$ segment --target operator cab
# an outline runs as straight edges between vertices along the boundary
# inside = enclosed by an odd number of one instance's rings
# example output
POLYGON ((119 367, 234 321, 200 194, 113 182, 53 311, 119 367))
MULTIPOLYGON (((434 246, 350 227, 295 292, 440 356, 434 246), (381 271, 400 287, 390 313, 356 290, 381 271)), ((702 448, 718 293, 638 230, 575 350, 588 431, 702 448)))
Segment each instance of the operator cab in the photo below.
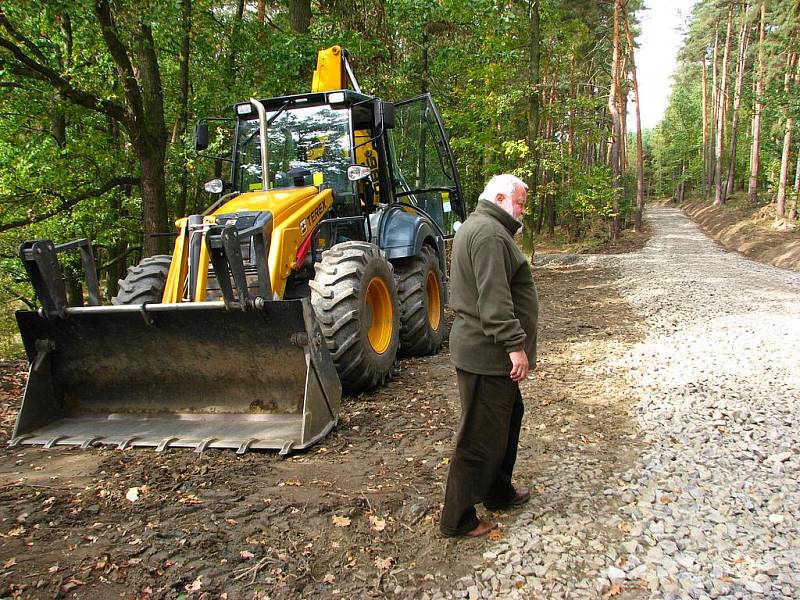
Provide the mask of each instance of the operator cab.
MULTIPOLYGON (((236 117, 233 140, 230 183, 218 186, 215 191, 227 190, 240 193, 304 186, 332 189, 335 201, 330 217, 352 221, 356 217, 369 220, 371 224, 358 223, 361 233, 354 229, 344 238, 369 240, 374 235, 381 207, 401 203, 409 210, 419 210, 429 215, 447 238, 453 234, 455 224, 465 217, 455 165, 438 112, 428 94, 394 104, 351 90, 336 90, 272 98, 239 103, 234 106, 236 117), (258 103, 264 108, 266 127, 261 127, 258 103), (262 131, 266 132, 266 146, 261 141, 262 131), (353 165, 367 169, 352 170, 353 165)), ((208 146, 208 128, 202 121, 196 132, 196 148, 201 151, 208 146)))

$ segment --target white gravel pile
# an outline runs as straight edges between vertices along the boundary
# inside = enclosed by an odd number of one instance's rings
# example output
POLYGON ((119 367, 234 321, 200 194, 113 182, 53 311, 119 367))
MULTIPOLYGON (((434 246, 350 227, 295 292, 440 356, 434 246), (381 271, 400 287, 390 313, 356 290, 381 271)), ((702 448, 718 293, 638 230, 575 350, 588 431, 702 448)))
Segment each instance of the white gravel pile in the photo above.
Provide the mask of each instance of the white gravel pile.
POLYGON ((622 268, 621 293, 647 321, 647 338, 608 371, 629 373, 632 394, 638 399, 632 411, 643 436, 643 453, 635 467, 619 476, 601 496, 586 494, 594 475, 590 466, 577 472, 564 465, 571 478, 566 489, 578 518, 549 514, 546 508, 522 513, 506 538, 484 554, 484 563, 452 593, 437 593, 432 597, 505 598, 597 598, 620 594, 625 598, 800 598, 800 275, 753 262, 717 247, 676 209, 652 209, 647 213, 654 233, 645 250, 627 255, 586 258, 590 262, 601 262, 622 268))

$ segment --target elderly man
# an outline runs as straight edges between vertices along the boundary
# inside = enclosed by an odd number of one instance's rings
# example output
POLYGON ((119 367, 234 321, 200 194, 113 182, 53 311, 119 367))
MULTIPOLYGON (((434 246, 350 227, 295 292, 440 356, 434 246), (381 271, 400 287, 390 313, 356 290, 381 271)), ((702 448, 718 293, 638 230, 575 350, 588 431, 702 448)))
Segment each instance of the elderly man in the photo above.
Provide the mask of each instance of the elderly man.
POLYGON ((450 337, 451 356, 456 369, 462 409, 461 421, 448 476, 440 528, 444 536, 480 537, 495 528, 497 524, 478 519, 474 504, 482 502, 489 511, 517 507, 530 499, 530 491, 512 486, 512 473, 516 458, 523 408, 519 385, 535 362, 538 309, 537 292, 528 262, 514 241, 527 200, 527 186, 516 176, 505 174, 493 177, 486 186, 475 210, 458 231, 453 244, 451 268, 451 304, 456 314, 450 337))

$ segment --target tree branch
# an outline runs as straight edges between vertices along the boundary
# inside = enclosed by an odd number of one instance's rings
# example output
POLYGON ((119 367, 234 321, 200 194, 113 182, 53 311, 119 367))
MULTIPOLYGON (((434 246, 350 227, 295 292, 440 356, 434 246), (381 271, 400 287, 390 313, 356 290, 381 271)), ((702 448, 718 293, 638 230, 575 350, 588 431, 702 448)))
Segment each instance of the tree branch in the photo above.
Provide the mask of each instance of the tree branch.
POLYGON ((0 36, 0 48, 4 48, 9 51, 16 61, 10 63, 0 58, 0 65, 6 65, 14 74, 33 78, 48 83, 60 92, 63 97, 76 104, 97 112, 110 116, 126 124, 128 116, 123 106, 112 101, 100 98, 94 94, 78 89, 53 69, 31 58, 15 42, 0 36))
POLYGON ((9 33, 12 37, 22 44, 42 63, 48 62, 48 60, 37 46, 25 36, 16 31, 16 30, 7 18, 1 8, 0 10, 0 23, 9 33))
POLYGON ((119 38, 108 0, 97 0, 95 4, 95 14, 99 22, 103 37, 118 71, 127 100, 136 121, 142 122, 144 115, 142 99, 138 83, 136 79, 135 72, 127 50, 119 38))
POLYGON ((120 176, 110 180, 98 188, 85 191, 71 198, 62 198, 60 202, 59 206, 40 214, 0 224, 0 232, 43 221, 63 212, 70 209, 84 200, 100 196, 117 187, 128 185, 137 185, 140 178, 129 176, 120 176))

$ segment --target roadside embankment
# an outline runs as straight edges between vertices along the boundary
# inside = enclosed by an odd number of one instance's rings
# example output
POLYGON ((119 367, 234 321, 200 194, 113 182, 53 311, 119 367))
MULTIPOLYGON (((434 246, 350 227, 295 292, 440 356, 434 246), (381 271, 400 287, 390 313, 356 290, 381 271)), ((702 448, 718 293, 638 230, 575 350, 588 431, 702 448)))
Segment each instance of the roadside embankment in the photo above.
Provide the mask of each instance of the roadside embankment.
POLYGON ((800 231, 778 231, 771 228, 774 221, 774 212, 770 206, 755 210, 735 205, 715 206, 712 202, 701 199, 692 199, 683 203, 680 208, 707 234, 726 249, 738 252, 754 260, 779 267, 800 271, 800 231))

